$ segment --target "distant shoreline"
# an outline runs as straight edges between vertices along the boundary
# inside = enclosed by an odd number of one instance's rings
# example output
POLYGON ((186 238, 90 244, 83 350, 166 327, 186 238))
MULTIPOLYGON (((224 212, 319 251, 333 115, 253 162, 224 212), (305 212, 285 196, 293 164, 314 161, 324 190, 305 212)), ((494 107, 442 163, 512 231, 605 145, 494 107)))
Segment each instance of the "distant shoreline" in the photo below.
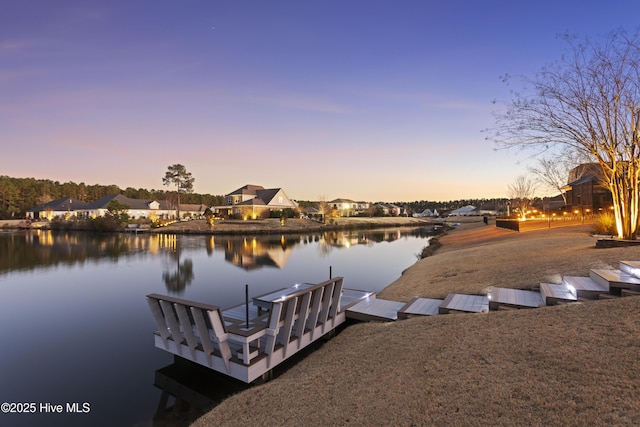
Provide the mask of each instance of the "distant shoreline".
MULTIPOLYGON (((164 227, 139 230, 144 233, 206 235, 270 234, 295 234, 313 232, 359 230, 393 227, 421 227, 437 225, 454 221, 450 219, 430 219, 407 217, 348 217, 331 219, 329 223, 325 224, 309 219, 288 219, 282 224, 279 219, 275 218, 255 220, 217 220, 212 228, 203 220, 196 220, 176 222, 164 227)), ((0 229, 9 229, 13 230, 26 229, 48 229, 48 227, 39 227, 38 224, 47 224, 39 222, 32 223, 31 227, 25 227, 25 220, 0 220, 0 229)), ((469 222, 481 222, 480 217, 466 219, 469 222)), ((70 231, 84 231, 71 229, 70 231)), ((455 218, 456 222, 461 220, 455 218)))
POLYGON ((151 230, 155 233, 174 234, 214 234, 218 235, 233 234, 296 234, 310 232, 340 231, 370 229, 390 227, 419 227, 436 225, 436 222, 416 218, 396 217, 387 217, 369 218, 351 217, 349 218, 335 218, 332 223, 325 224, 307 219, 287 219, 283 225, 278 219, 246 220, 225 220, 217 221, 211 229, 204 220, 197 220, 185 222, 178 222, 162 228, 151 230))

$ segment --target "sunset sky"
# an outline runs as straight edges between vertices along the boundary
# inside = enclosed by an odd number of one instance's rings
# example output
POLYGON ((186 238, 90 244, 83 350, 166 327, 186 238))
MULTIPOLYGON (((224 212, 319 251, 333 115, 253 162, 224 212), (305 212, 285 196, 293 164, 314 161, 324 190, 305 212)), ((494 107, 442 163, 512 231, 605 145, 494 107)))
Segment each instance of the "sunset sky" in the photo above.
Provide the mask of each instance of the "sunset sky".
POLYGON ((226 194, 246 184, 283 188, 290 198, 305 200, 344 198, 372 201, 446 200, 506 196, 508 185, 532 163, 526 153, 496 151, 481 131, 494 125, 492 99, 507 100, 510 90, 500 81, 500 75, 532 75, 545 64, 558 59, 566 46, 556 35, 564 31, 592 36, 603 35, 620 26, 632 32, 640 22, 638 1, 458 1, 346 0, 256 1, 179 1, 139 0, 115 1, 24 0, 4 2, 0 18, 0 175, 161 190, 163 177, 169 165, 181 162, 194 176, 196 193, 226 194))

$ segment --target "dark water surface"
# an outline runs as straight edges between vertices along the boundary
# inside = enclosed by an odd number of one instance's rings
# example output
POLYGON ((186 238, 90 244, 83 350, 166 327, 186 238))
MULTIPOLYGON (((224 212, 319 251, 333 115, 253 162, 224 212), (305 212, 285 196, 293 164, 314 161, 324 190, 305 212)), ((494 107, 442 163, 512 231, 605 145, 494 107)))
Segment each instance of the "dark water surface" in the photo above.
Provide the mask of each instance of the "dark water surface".
POLYGON ((210 390, 222 398, 238 386, 200 371, 176 371, 172 356, 154 347, 152 334, 155 328, 144 297, 150 293, 166 294, 226 307, 244 302, 246 283, 252 296, 302 282, 319 282, 328 279, 330 265, 334 276, 345 276, 344 287, 379 291, 399 277, 402 271, 417 260, 416 256, 427 243, 429 229, 402 229, 321 233, 301 235, 245 237, 67 233, 43 231, 0 232, 0 403, 5 403, 0 414, 0 425, 86 425, 103 426, 166 425, 178 423, 177 412, 189 413, 206 404, 198 394, 176 399, 176 389, 181 390, 195 377, 205 378, 210 390))

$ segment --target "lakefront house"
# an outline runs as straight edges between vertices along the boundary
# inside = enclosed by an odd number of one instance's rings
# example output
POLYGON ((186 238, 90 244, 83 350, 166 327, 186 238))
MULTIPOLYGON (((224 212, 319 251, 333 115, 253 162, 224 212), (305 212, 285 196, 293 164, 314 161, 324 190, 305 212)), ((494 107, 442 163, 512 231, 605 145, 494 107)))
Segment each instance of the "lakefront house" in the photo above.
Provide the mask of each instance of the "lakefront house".
POLYGON ((215 210, 223 216, 236 216, 245 219, 254 219, 268 217, 272 211, 281 211, 285 209, 297 209, 296 203, 290 199, 281 188, 276 188, 266 189, 261 186, 248 184, 224 196, 228 204, 221 206, 216 206, 215 210))
POLYGON ((93 202, 87 203, 68 197, 54 200, 35 207, 27 212, 27 217, 32 220, 41 219, 51 220, 55 218, 94 218, 104 216, 108 211, 110 202, 115 201, 123 205, 127 206, 127 213, 131 219, 138 219, 142 218, 155 219, 166 219, 175 218, 177 212, 175 207, 169 205, 167 201, 146 200, 140 199, 134 199, 118 194, 113 194, 101 198, 93 202))

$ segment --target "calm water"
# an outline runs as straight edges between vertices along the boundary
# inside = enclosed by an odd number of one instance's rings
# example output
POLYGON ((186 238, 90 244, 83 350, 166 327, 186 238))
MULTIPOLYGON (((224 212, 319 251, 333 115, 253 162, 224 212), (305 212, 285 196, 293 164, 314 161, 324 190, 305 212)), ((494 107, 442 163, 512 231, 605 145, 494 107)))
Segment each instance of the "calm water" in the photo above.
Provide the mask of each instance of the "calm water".
MULTIPOLYGON (((177 404, 172 387, 180 387, 190 374, 177 374, 178 384, 167 383, 163 373, 174 368, 172 355, 154 348, 152 334, 155 328, 145 300, 148 293, 168 294, 226 307, 244 302, 245 283, 253 296, 301 282, 318 282, 328 279, 330 266, 334 276, 345 276, 344 287, 379 291, 399 277, 402 271, 417 261, 416 255, 428 242, 428 229, 387 229, 383 230, 268 237, 172 236, 148 235, 95 235, 83 233, 55 233, 44 231, 0 232, 0 402, 20 403, 35 414, 0 414, 0 425, 160 425, 176 423, 177 404), (54 405, 62 405, 62 413, 45 413, 61 408, 54 405)), ((227 383, 214 376, 206 379, 222 397, 230 391, 227 383)))

